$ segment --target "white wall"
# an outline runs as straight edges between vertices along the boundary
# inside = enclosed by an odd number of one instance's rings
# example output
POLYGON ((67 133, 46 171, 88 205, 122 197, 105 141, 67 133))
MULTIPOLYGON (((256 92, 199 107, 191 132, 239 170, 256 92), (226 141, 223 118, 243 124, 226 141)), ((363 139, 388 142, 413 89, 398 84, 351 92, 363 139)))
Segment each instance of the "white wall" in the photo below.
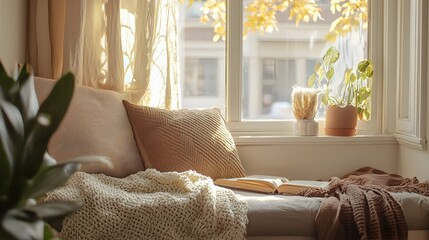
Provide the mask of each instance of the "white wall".
MULTIPOLYGON (((416 176, 420 181, 429 180, 429 147, 425 150, 419 150, 403 146, 402 145, 399 149, 398 169, 400 174, 404 176, 416 176)), ((426 62, 422 68, 427 70, 424 73, 423 80, 426 84, 427 88, 426 96, 427 96, 426 102, 422 102, 423 106, 426 106, 426 138, 429 137, 429 20, 427 14, 425 21, 422 26, 426 26, 426 32, 423 36, 422 44, 426 44, 426 54, 425 58, 426 62)), ((429 4, 426 3, 427 10, 426 15, 429 10, 429 4)))
POLYGON ((17 62, 24 63, 26 56, 26 0, 0 0, 0 59, 7 71, 11 72, 14 66, 17 62))
POLYGON ((401 146, 399 150, 399 173, 400 175, 409 177, 416 176, 420 181, 429 180, 429 151, 423 151, 410 148, 405 146, 401 146))
POLYGON ((258 146, 252 145, 244 145, 238 144, 237 148, 242 162, 247 174, 262 174, 282 176, 292 179, 303 179, 326 180, 332 176, 336 176, 340 177, 345 174, 365 166, 369 166, 391 173, 397 173, 397 155, 398 145, 395 143, 373 144, 364 144, 348 143, 344 144, 320 143, 308 144, 291 144, 269 145, 258 146))
MULTIPOLYGON (((425 150, 419 150, 403 146, 402 145, 399 149, 399 160, 398 164, 399 174, 406 176, 415 176, 421 181, 425 180, 429 180, 429 147, 425 150)), ((427 110, 426 122, 427 130, 426 136, 429 137, 429 98, 428 98, 426 102, 427 110)), ((429 85, 427 83, 428 87, 427 92, 429 97, 429 85)), ((428 79, 425 80, 428 81, 428 79)))

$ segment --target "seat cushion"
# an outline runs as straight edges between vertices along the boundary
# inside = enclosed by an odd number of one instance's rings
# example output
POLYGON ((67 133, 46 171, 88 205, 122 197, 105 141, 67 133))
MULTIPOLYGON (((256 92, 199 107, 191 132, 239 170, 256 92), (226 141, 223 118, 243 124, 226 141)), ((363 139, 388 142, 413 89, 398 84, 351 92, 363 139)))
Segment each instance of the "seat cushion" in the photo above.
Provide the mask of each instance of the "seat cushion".
MULTIPOLYGON (((75 157, 87 155, 101 155, 109 157, 112 161, 114 168, 110 169, 102 165, 88 164, 83 165, 81 170, 90 173, 102 173, 116 177, 124 177, 144 169, 127 115, 122 103, 122 99, 120 94, 112 91, 92 89, 84 86, 76 85, 73 97, 68 111, 58 129, 52 137, 48 145, 48 152, 59 162, 75 157)), ((35 87, 38 99, 40 103, 47 97, 56 81, 35 77, 35 87)))
MULTIPOLYGON (((314 236, 316 230, 315 225, 315 218, 323 198, 279 195, 271 195, 238 190, 233 190, 238 198, 247 202, 248 206, 248 216, 249 222, 247 226, 247 236, 314 236)), ((409 230, 425 230, 429 229, 429 198, 415 193, 401 192, 403 193, 390 193, 403 207, 405 217, 409 230)))
POLYGON ((221 178, 240 177, 244 177, 244 171, 238 155, 234 141, 225 124, 219 109, 214 108, 206 109, 194 109, 168 110, 136 105, 124 100, 124 105, 126 109, 134 131, 135 136, 141 156, 147 168, 154 168, 162 172, 194 170, 213 179, 221 178))

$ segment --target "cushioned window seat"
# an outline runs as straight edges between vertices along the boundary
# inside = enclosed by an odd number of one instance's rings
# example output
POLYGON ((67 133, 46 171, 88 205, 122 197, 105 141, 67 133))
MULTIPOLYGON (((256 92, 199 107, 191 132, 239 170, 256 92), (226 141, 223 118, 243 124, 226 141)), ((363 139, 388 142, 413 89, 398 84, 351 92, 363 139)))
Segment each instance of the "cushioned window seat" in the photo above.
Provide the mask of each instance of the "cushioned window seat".
MULTIPOLYGON (((270 195, 244 191, 234 190, 239 199, 245 200, 248 204, 248 216, 249 222, 247 226, 247 233, 248 239, 257 239, 263 237, 258 239, 268 239, 266 237, 291 236, 295 237, 286 239, 312 239, 315 232, 315 218, 321 204, 322 198, 313 198, 298 196, 270 195)), ((410 236, 415 236, 416 231, 425 231, 417 234, 423 237, 417 239, 427 239, 429 226, 429 197, 425 197, 418 194, 417 193, 391 193, 402 204, 410 236)), ((281 238, 272 238, 275 239, 283 239, 281 238)))

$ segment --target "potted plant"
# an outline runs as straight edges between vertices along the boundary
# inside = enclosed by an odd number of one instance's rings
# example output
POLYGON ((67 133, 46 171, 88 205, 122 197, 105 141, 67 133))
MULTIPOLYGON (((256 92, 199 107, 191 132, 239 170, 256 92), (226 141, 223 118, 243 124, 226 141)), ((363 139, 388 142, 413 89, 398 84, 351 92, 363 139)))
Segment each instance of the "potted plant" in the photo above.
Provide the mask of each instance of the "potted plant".
POLYGON ((4 68, 0 62, 0 239, 49 239, 54 237, 52 229, 45 222, 65 215, 77 210, 82 205, 78 202, 52 202, 40 203, 40 198, 46 193, 64 184, 67 180, 80 166, 81 162, 96 161, 111 165, 108 158, 97 156, 80 157, 76 159, 56 164, 55 160, 48 155, 46 150, 50 138, 57 129, 65 114, 71 100, 74 89, 74 76, 70 73, 65 75, 58 81, 45 101, 39 107, 34 87, 34 78, 30 67, 24 65, 18 73, 18 69, 13 77, 8 76, 4 68))
POLYGON ((335 73, 334 64, 340 59, 340 54, 335 48, 331 47, 326 52, 320 61, 315 65, 313 74, 309 77, 308 82, 309 87, 315 87, 322 93, 321 102, 326 108, 326 123, 325 132, 327 135, 342 136, 352 136, 356 134, 357 119, 367 121, 371 118, 370 105, 371 86, 373 73, 373 64, 371 60, 363 59, 354 67, 349 68, 345 70, 342 83, 340 85, 338 93, 332 86, 332 80, 335 73))
POLYGON ((312 88, 294 87, 292 93, 292 100, 293 114, 296 120, 295 125, 295 135, 302 136, 313 136, 318 135, 318 123, 314 119, 316 115, 317 111, 318 99, 318 95, 317 90, 312 88))

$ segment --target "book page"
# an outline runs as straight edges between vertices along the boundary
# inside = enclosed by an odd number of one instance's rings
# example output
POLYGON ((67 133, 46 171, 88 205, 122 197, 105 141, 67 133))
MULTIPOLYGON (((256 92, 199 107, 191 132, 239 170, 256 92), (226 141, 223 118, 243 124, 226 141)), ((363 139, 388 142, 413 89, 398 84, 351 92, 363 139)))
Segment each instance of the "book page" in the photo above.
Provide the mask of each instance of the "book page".
POLYGON ((311 187, 322 188, 326 187, 329 183, 330 182, 324 181, 300 180, 292 180, 288 182, 287 181, 287 185, 293 185, 304 186, 311 187))
POLYGON ((250 175, 250 176, 239 178, 239 181, 244 182, 252 182, 256 184, 262 184, 266 185, 268 184, 273 188, 275 188, 280 185, 289 181, 287 178, 274 176, 262 175, 250 175))
POLYGON ((326 181, 321 181, 301 180, 293 180, 278 186, 278 188, 277 189, 279 193, 285 194, 296 195, 300 193, 302 191, 311 188, 321 189, 327 187, 330 183, 326 181))
POLYGON ((251 175, 251 176, 240 178, 234 178, 218 179, 214 181, 215 184, 221 186, 246 190, 262 192, 269 193, 274 193, 276 188, 280 185, 288 181, 286 178, 272 176, 258 175, 251 175))

